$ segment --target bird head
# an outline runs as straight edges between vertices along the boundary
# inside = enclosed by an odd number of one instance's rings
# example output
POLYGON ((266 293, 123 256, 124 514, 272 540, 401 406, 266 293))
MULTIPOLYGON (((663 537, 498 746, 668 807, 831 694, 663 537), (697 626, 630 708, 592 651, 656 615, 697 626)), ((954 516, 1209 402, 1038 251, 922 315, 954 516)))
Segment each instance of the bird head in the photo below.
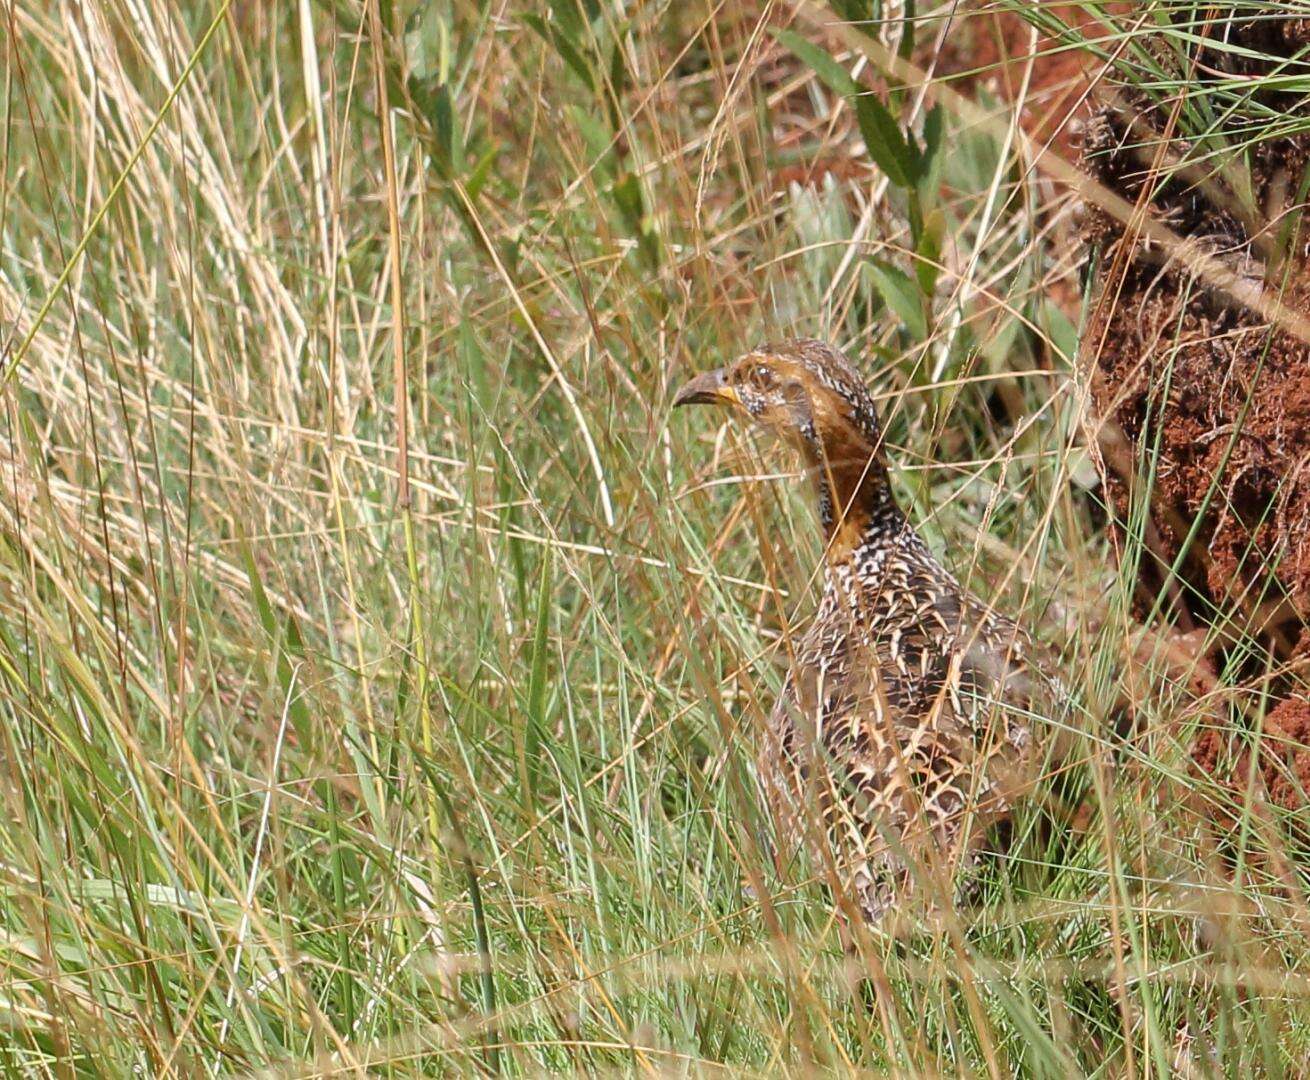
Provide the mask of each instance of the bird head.
POLYGON ((859 441, 876 450, 882 438, 873 402, 858 375, 840 352, 824 343, 810 339, 760 347, 747 353, 725 367, 700 374, 684 385, 674 398, 674 405, 715 404, 737 408, 762 426, 779 432, 804 446, 807 442, 826 447, 840 441, 859 441))
POLYGON ((780 434, 800 448, 818 489, 821 516, 828 531, 863 526, 872 512, 890 501, 880 427, 872 398, 847 359, 836 348, 812 339, 758 347, 725 367, 697 375, 677 392, 673 405, 710 404, 725 406, 744 414, 764 428, 780 434))

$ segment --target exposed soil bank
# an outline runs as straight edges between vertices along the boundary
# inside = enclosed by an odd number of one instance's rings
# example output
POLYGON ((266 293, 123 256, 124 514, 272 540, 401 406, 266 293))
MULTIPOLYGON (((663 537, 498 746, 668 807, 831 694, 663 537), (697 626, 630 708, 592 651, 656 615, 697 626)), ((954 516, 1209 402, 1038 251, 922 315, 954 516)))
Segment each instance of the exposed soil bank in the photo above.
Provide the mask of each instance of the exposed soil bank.
MULTIPOLYGON (((1077 157, 1076 126, 1090 116, 1091 73, 1097 66, 1089 53, 1079 49, 1062 49, 1057 39, 1039 34, 1015 11, 965 7, 958 11, 932 66, 934 75, 977 97, 979 90, 1021 108, 1020 125, 1035 142, 1072 161, 1077 157)), ((1090 17, 1079 4, 1051 4, 1048 13, 1094 37, 1099 32, 1090 17)))
MULTIPOLYGON (((1310 345, 1200 281, 1185 257, 1170 259, 1126 224, 1097 209, 1087 215, 1083 231, 1093 253, 1093 299, 1081 348, 1098 415, 1107 498, 1121 523, 1129 521, 1132 504, 1149 491, 1142 575, 1142 605, 1167 604, 1182 623, 1213 627, 1226 642, 1249 633, 1282 662, 1310 653, 1310 345), (1170 584, 1168 570, 1176 564, 1180 577, 1170 584)), ((1304 69, 1302 59, 1285 66, 1310 43, 1310 18, 1240 20, 1221 17, 1193 31, 1224 46, 1202 48, 1184 62, 1162 45, 1155 56, 1175 87, 1153 102, 1142 95, 1114 96, 1088 127, 1083 154, 1085 168, 1100 182, 1293 312, 1310 315, 1310 230, 1299 221, 1310 146, 1306 133, 1268 139, 1269 117, 1307 109, 1304 94, 1275 88, 1249 89, 1255 76, 1304 69), (1264 140, 1244 150, 1254 133, 1264 140)), ((1310 706, 1289 678, 1278 685, 1285 698, 1267 715, 1260 767, 1270 800, 1288 809, 1302 804, 1310 782, 1310 706)), ((1209 732, 1194 746, 1194 761, 1208 772, 1234 768, 1231 733, 1209 732)))
MULTIPOLYGON (((1104 445, 1109 493, 1121 515, 1128 511, 1130 489, 1145 482, 1139 469, 1157 453, 1152 490, 1152 522, 1159 541, 1158 560, 1175 561, 1190 530, 1197 529, 1183 566, 1193 615, 1238 609, 1256 621, 1252 629, 1276 634, 1279 653, 1296 646, 1310 603, 1310 346, 1202 284, 1181 260, 1168 260, 1134 231, 1099 210, 1089 214, 1084 233, 1096 252, 1099 277, 1083 344, 1096 404, 1109 429, 1104 445), (1122 438, 1133 452, 1126 460, 1115 441, 1122 438)), ((1221 164, 1216 154, 1191 154, 1197 164, 1178 168, 1177 143, 1181 127, 1175 104, 1132 100, 1104 110, 1087 131, 1084 164, 1101 182, 1297 312, 1310 313, 1306 234, 1292 210, 1310 153, 1306 135, 1265 141, 1250 151, 1248 171, 1239 156, 1221 164)), ((1310 19, 1232 23, 1227 36, 1233 46, 1288 57, 1305 46, 1310 19)), ((1195 62, 1191 95, 1204 92, 1208 80, 1249 78, 1274 65, 1229 51, 1203 50, 1195 62)), ((1269 107, 1288 107, 1288 95, 1270 94, 1269 107)))
MULTIPOLYGON (((1255 779, 1264 797, 1283 810, 1293 811, 1303 807, 1310 790, 1310 699, 1290 697, 1277 705, 1264 719, 1259 766, 1255 779)), ((1250 754, 1230 732, 1207 730, 1197 738, 1192 750, 1192 759, 1201 770, 1224 781, 1239 802, 1252 778, 1250 754)))

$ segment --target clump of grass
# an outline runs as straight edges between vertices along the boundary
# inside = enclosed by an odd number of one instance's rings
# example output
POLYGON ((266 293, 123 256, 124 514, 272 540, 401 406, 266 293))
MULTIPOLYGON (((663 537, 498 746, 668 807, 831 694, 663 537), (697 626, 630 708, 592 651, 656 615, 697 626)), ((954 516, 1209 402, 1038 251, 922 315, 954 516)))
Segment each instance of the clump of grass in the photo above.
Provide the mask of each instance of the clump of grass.
MULTIPOLYGON (((771 1073, 835 1070, 1046 1074, 1296 1070, 1306 1041, 1304 904, 1282 836, 1248 797, 1220 846, 1208 824, 1223 793, 1187 768, 1188 736, 1250 687, 1225 671, 1198 697, 1162 623, 1142 625, 1131 603, 1137 547, 1112 553, 1082 432, 1090 420, 1074 357, 1079 311, 1070 199, 1041 178, 1011 103, 922 77, 967 14, 923 5, 841 5, 842 25, 785 5, 600 5, 230 4, 194 10, 156 0, 93 0, 74 10, 8 5, 0 214, 4 397, 0 462, 0 793, 0 1059, 12 1073, 167 1074, 598 1070, 771 1073), (754 733, 778 686, 776 640, 809 610, 818 551, 803 494, 778 478, 786 461, 730 433, 666 415, 669 384, 766 336, 826 335, 856 354, 887 412, 902 497, 949 565, 1060 651, 1079 753, 1021 816, 956 933, 874 947, 891 990, 872 1011, 852 997, 830 905, 810 866, 773 867, 754 793, 754 733)), ((1115 24, 1134 41, 1167 32, 1136 19, 1115 24)))

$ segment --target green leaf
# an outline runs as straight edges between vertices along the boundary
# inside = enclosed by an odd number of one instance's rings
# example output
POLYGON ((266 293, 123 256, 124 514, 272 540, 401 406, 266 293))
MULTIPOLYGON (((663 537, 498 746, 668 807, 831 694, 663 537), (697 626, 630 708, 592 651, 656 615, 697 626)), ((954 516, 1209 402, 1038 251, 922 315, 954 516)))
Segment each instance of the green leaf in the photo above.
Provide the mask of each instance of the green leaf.
POLYGON ((888 110, 872 91, 862 91, 855 100, 857 118, 865 144, 871 156, 894 185, 909 189, 917 178, 916 160, 897 123, 888 110))
POLYGON ((404 36, 404 45, 411 77, 421 80, 434 79, 441 84, 449 81, 451 60, 450 29, 439 5, 426 5, 411 17, 408 30, 404 36))
POLYGON ((497 147, 490 147, 483 154, 469 172, 465 185, 466 192, 471 202, 476 201, 491 172, 492 167, 498 156, 497 147))
POLYGON ((1045 333, 1048 343, 1061 361, 1072 367, 1078 344, 1078 329, 1058 306, 1049 299, 1043 299, 1039 311, 1038 324, 1045 333))
POLYGON ((583 52, 558 19, 549 23, 539 15, 528 14, 522 16, 524 23, 531 28, 557 52, 564 61, 590 90, 594 91, 596 87, 595 75, 583 52))
POLYGON ((609 71, 610 93, 615 99, 620 98, 625 91, 629 83, 628 70, 623 38, 615 42, 611 52, 611 58, 609 71))
POLYGON ((926 115, 923 126, 923 149, 919 150, 911 139, 911 147, 915 160, 916 181, 920 187, 920 196, 926 202, 934 201, 933 196, 937 187, 937 177, 940 165, 940 151, 942 146, 944 129, 942 105, 936 104, 926 115))
POLYGON ((462 172, 464 153, 463 137, 457 119, 449 87, 433 76, 425 78, 411 77, 407 83, 408 92, 419 112, 428 123, 432 136, 428 144, 433 166, 441 177, 448 180, 462 172))
POLYGON ((944 235, 946 224, 945 214, 941 208, 936 208, 925 216, 916 250, 915 275, 924 296, 928 297, 932 295, 940 273, 941 242, 944 235))
POLYGON ((566 113, 585 142, 589 159, 588 166, 604 175, 608 175, 612 169, 615 146, 611 131, 606 128, 599 115, 592 109, 585 108, 580 105, 571 104, 566 107, 566 113))
POLYGON ((548 20, 575 41, 590 29, 595 25, 601 14, 600 0, 566 0, 565 2, 552 4, 549 9, 548 20))
POLYGON ((903 8, 902 25, 902 36, 898 47, 897 54, 902 60, 909 60, 913 53, 915 42, 915 32, 917 24, 915 0, 905 0, 903 8))
POLYGON ((859 94, 859 86, 846 70, 827 52, 793 31, 787 30, 776 30, 773 34, 778 42, 787 48, 812 69, 829 88, 843 97, 852 98, 859 94))
POLYGON ((611 193, 629 232, 636 239, 643 258, 653 262, 658 261, 658 247, 650 218, 646 211, 646 202, 640 181, 634 173, 625 173, 612 186, 611 193))
POLYGON ((435 143, 437 152, 443 157, 447 171, 453 173, 455 165, 462 156, 462 149, 459 145, 459 135, 449 88, 441 84, 434 90, 430 118, 436 138, 435 143))
POLYGON ((634 173, 626 173, 612 185, 611 193, 630 231, 635 234, 642 230, 642 223, 645 213, 644 200, 640 182, 634 173))
POLYGON ((927 326, 922 304, 922 294, 912 278, 897 268, 879 260, 871 260, 867 265, 874 278, 875 285, 888 308, 900 318, 916 341, 921 341, 927 338, 927 326))
POLYGON ((875 17, 867 0, 830 0, 831 5, 844 22, 851 23, 858 23, 872 21, 875 17))
POLYGON ((923 134, 925 148, 924 155, 926 159, 931 159, 936 155, 941 146, 943 130, 943 109, 939 102, 931 108, 924 119, 923 134))
POLYGON ((842 66, 828 53, 792 31, 781 30, 774 33, 777 40, 813 69, 822 81, 838 94, 849 99, 854 107, 858 124, 870 156, 896 187, 909 188, 917 177, 916 160, 895 119, 873 92, 862 89, 842 66))

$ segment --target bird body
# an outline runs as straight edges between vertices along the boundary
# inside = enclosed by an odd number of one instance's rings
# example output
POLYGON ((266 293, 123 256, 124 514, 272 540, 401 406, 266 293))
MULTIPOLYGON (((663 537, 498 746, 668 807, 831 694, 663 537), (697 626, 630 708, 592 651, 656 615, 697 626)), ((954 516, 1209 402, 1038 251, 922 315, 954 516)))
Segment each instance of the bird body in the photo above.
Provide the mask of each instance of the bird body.
POLYGON ((785 834, 802 840, 866 921, 876 924, 940 866, 952 875, 972 860, 987 827, 1005 816, 1033 773, 1032 717, 1049 685, 1032 659, 1031 644, 1017 625, 969 594, 933 555, 894 501, 882 449, 882 437, 872 400, 844 356, 819 341, 797 341, 757 349, 727 369, 695 378, 678 396, 677 404, 718 402, 735 406, 798 444, 814 482, 826 541, 823 593, 813 620, 791 645, 791 669, 767 726, 759 767, 771 807, 785 834))

